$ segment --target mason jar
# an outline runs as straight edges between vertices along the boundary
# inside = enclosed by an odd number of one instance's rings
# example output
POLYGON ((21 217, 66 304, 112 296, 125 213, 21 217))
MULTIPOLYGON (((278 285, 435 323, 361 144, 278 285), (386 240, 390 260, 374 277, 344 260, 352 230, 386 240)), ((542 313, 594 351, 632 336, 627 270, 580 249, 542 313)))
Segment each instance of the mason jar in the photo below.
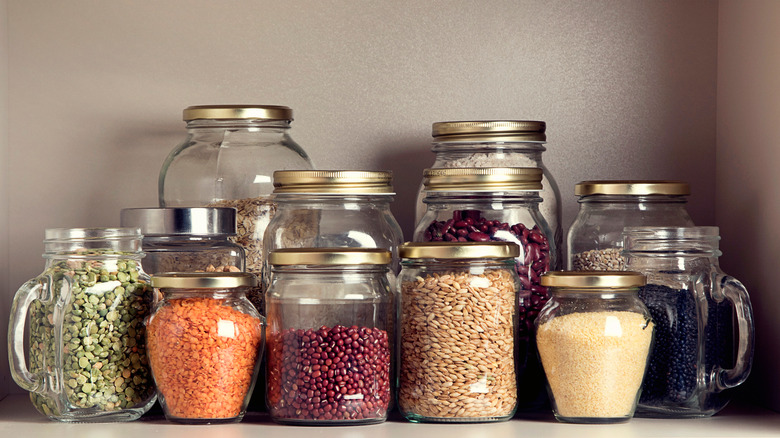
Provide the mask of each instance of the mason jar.
POLYGON ((517 371, 522 372, 522 365, 515 361, 516 348, 519 282, 513 261, 520 251, 516 244, 509 242, 428 242, 424 243, 406 243, 401 247, 402 269, 398 281, 401 299, 400 334, 400 355, 398 401, 401 414, 411 422, 487 422, 509 420, 516 412, 518 392, 526 389, 518 386, 517 371))
POLYGON ((260 105, 205 105, 187 107, 182 114, 187 124, 187 137, 168 155, 161 168, 159 178, 159 201, 161 207, 234 207, 237 211, 237 235, 231 239, 244 248, 246 253, 246 270, 260 276, 263 268, 263 234, 276 209, 275 204, 270 197, 273 188, 272 172, 284 169, 309 169, 313 167, 308 155, 292 138, 289 133, 293 115, 292 110, 284 106, 260 105))
MULTIPOLYGON (((432 128, 433 144, 431 149, 435 154, 435 160, 431 168, 505 167, 533 167, 542 169, 542 188, 539 193, 541 200, 540 211, 547 221, 551 230, 555 246, 559 252, 563 242, 561 196, 558 186, 552 174, 543 163, 542 156, 546 149, 546 123, 542 121, 516 120, 487 120, 483 121, 450 121, 433 123, 432 128)), ((424 196, 424 187, 421 183, 417 200, 416 223, 421 219, 425 211, 424 196)), ((561 254, 557 254, 557 259, 561 260, 561 254)))
MULTIPOLYGON (((267 255, 273 250, 287 248, 344 247, 367 248, 382 248, 391 252, 390 274, 393 282, 398 269, 397 247, 403 242, 402 230, 389 208, 394 198, 391 171, 339 170, 292 170, 274 172, 274 186, 273 199, 277 205, 277 212, 266 228, 264 239, 264 250, 267 255)), ((270 266, 266 266, 266 273, 270 272, 270 266)))
POLYGON ((167 419, 174 422, 190 424, 206 424, 239 422, 243 418, 258 374, 264 339, 264 325, 263 318, 245 296, 246 291, 256 286, 257 277, 250 273, 165 273, 152 276, 152 285, 163 298, 147 321, 147 349, 160 403, 167 419))
POLYGON ((639 288, 645 284, 645 276, 635 272, 586 272, 557 271, 544 274, 541 282, 550 289, 552 296, 537 319, 537 346, 546 375, 554 415, 560 422, 577 423, 612 423, 629 421, 635 412, 653 340, 654 324, 647 309, 638 296, 639 288))
POLYGON ((144 341, 144 319, 148 316, 151 296, 148 276, 142 269, 141 234, 138 228, 55 228, 45 230, 45 265, 43 273, 22 285, 15 295, 11 311, 8 337, 11 375, 18 385, 29 392, 33 404, 37 410, 51 419, 67 422, 110 422, 136 420, 151 407, 155 400, 155 388, 151 374, 144 341), (26 324, 30 329, 26 348, 24 336, 26 324))
POLYGON ((555 270, 559 264, 552 230, 539 210, 542 170, 538 168, 450 168, 445 169, 425 169, 424 178, 426 213, 416 227, 413 240, 417 242, 442 241, 508 241, 519 245, 520 251, 515 260, 515 268, 520 279, 517 335, 519 355, 517 360, 524 365, 524 372, 519 377, 523 391, 518 395, 519 410, 533 410, 543 408, 547 404, 544 375, 535 352, 534 337, 534 320, 550 296, 540 281, 541 275, 549 270, 555 270))
POLYGON ((610 271, 626 269, 626 260, 622 253, 623 247, 623 228, 635 226, 692 226, 693 222, 686 208, 687 196, 691 193, 688 183, 676 181, 636 180, 620 180, 604 181, 581 181, 575 187, 575 193, 578 197, 579 210, 568 232, 566 261, 567 269, 577 271, 610 271))
POLYGON ((631 227, 625 229, 624 244, 628 269, 647 275, 647 285, 641 289, 639 296, 648 308, 655 322, 656 343, 651 353, 649 364, 637 410, 637 415, 655 417, 706 417, 714 415, 726 406, 730 398, 728 390, 742 384, 750 373, 754 348, 754 325, 752 308, 747 290, 738 280, 723 273, 719 266, 719 229, 715 227, 631 227))
POLYGON ((272 271, 272 281, 267 293, 267 403, 272 420, 284 424, 313 425, 350 425, 380 423, 386 420, 391 400, 391 385, 395 314, 393 296, 387 275, 391 258, 390 251, 374 248, 290 248, 273 250, 268 256, 272 271))
POLYGON ((143 236, 143 248, 146 255, 143 262, 145 271, 151 274, 170 272, 239 272, 245 270, 245 255, 244 248, 228 239, 236 234, 236 209, 227 207, 177 207, 175 208, 130 208, 122 209, 120 223, 124 227, 139 227, 143 236))

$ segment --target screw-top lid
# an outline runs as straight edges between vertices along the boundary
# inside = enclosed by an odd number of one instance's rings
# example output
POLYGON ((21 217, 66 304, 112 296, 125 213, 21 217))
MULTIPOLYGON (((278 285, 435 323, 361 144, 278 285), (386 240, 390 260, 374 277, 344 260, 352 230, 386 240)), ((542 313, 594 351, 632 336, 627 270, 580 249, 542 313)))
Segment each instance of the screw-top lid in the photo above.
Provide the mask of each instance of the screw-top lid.
POLYGON ((433 191, 537 191, 542 190, 542 169, 529 167, 479 168, 442 168, 424 169, 424 190, 433 191))
POLYGON ((190 106, 183 110, 183 121, 189 121, 200 119, 223 120, 245 120, 249 119, 258 120, 280 120, 293 121, 292 109, 286 106, 266 105, 200 105, 198 106, 190 106))
POLYGON ((274 193, 308 193, 331 194, 393 194, 392 179, 392 171, 340 170, 285 170, 274 172, 274 193))
POLYGON ((120 215, 120 221, 123 227, 139 227, 144 236, 168 235, 190 235, 203 236, 236 235, 236 209, 231 207, 197 207, 191 208, 177 207, 175 208, 132 208, 122 209, 120 215))
POLYGON ((253 287, 257 286, 257 278, 253 273, 239 272, 221 272, 217 273, 197 272, 176 272, 174 273, 160 273, 151 276, 151 285, 156 288, 176 288, 199 289, 217 289, 241 287, 253 287))
POLYGON ((435 141, 452 141, 525 142, 546 142, 546 123, 541 121, 505 120, 494 120, 492 121, 457 121, 437 122, 432 124, 432 134, 435 141))
POLYGON ((593 181, 584 181, 575 185, 575 195, 579 196, 596 195, 690 195, 690 187, 688 183, 677 181, 653 180, 595 180, 593 181))
POLYGON ((578 291, 583 290, 593 289, 593 292, 600 292, 606 289, 627 289, 640 287, 646 285, 646 278, 642 273, 627 271, 552 271, 544 274, 540 277, 540 284, 545 287, 576 288, 578 291))
POLYGON ((268 259, 270 264, 274 266, 285 265, 384 265, 388 264, 393 260, 390 251, 379 248, 344 248, 291 248, 272 250, 269 255, 268 259))
POLYGON ((511 242, 407 242, 399 247, 399 257, 406 259, 505 259, 518 257, 520 252, 518 245, 511 242))

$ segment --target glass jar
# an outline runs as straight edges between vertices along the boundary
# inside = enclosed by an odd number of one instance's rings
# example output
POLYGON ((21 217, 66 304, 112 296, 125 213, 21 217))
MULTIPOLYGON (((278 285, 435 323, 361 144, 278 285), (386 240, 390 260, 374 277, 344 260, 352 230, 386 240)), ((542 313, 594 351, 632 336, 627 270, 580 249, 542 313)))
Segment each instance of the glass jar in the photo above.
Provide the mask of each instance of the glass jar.
POLYGON ((181 208, 130 208, 121 210, 121 227, 139 227, 143 236, 143 248, 146 255, 143 262, 145 271, 151 274, 170 272, 239 272, 244 270, 245 264, 244 248, 227 239, 236 235, 236 210, 232 208, 179 207, 181 208))
MULTIPOLYGON (((432 150, 435 154, 435 161, 431 168, 498 167, 534 167, 542 169, 542 188, 539 194, 543 201, 539 208, 553 232, 557 260, 561 260, 561 251, 563 239, 561 197, 557 183, 543 162, 542 155, 546 148, 546 123, 542 121, 502 120, 492 121, 459 121, 437 122, 432 125, 433 144, 432 150)), ((424 195, 424 187, 421 183, 417 202, 416 221, 419 222, 425 212, 424 195)))
POLYGON ((625 258, 621 253, 623 246, 623 227, 642 226, 692 226, 693 222, 686 209, 687 197, 691 193, 688 183, 675 181, 623 180, 613 181, 586 181, 578 183, 575 187, 575 193, 579 198, 579 210, 568 232, 566 261, 567 269, 577 271, 600 271, 625 270, 625 258))
POLYGON ((544 374, 535 351, 534 338, 534 320, 549 298, 546 288, 539 283, 542 274, 557 267, 555 244, 550 228, 544 217, 539 211, 542 170, 538 168, 461 168, 457 169, 427 169, 424 174, 426 213, 416 227, 413 240, 417 242, 436 241, 512 241, 521 247, 514 264, 520 279, 517 338, 519 346, 518 361, 524 365, 524 372, 519 376, 521 392, 518 396, 519 410, 533 410, 543 408, 547 404, 544 382, 544 374))
POLYGON ((136 420, 151 407, 155 400, 155 390, 146 354, 143 322, 149 311, 151 289, 140 263, 142 256, 140 230, 132 228, 56 228, 46 230, 44 243, 46 264, 42 274, 27 282, 17 291, 12 305, 8 337, 11 374, 18 385, 27 390, 36 409, 51 419, 67 422, 105 422, 136 420), (29 323, 28 365, 25 361, 25 323, 29 323))
POLYGON ((256 285, 257 277, 250 273, 167 273, 152 276, 152 285, 163 297, 147 322, 147 349, 160 403, 168 420, 181 423, 203 424, 239 422, 243 417, 257 376, 263 348, 264 334, 263 319, 246 297, 245 292, 256 285))
MULTIPOLYGON (((390 251, 393 256, 391 263, 392 282, 398 270, 397 248, 403 241, 402 231, 390 209, 390 204, 393 200, 392 173, 388 171, 335 170, 275 171, 273 199, 277 204, 277 212, 266 228, 264 239, 264 250, 266 254, 276 249, 291 248, 353 247, 362 248, 382 248, 390 251)), ((266 273, 270 272, 270 267, 266 266, 266 273)))
POLYGON ((648 308, 656 324, 656 338, 636 415, 656 417, 705 417, 713 415, 725 407, 729 400, 726 390, 737 386, 744 382, 751 370, 754 345, 754 328, 752 307, 747 291, 739 281, 723 273, 718 264, 719 229, 715 227, 632 227, 625 230, 625 251, 628 269, 647 275, 647 284, 640 292, 640 297, 648 308))
POLYGON ((312 169, 312 163, 306 153, 289 135, 290 125, 293 119, 291 109, 283 106, 257 105, 209 105, 187 107, 182 115, 187 124, 187 137, 166 158, 159 175, 159 201, 161 207, 234 207, 237 211, 237 235, 232 239, 244 248, 246 253, 246 270, 259 276, 263 267, 263 233, 276 208, 270 197, 272 190, 272 171, 284 169, 312 169))
POLYGON ((635 411, 653 340, 653 324, 649 312, 638 296, 639 288, 645 284, 645 276, 635 272, 581 272, 559 271, 545 274, 541 282, 550 289, 552 296, 537 319, 537 346, 546 374, 554 415, 560 422, 581 423, 611 423, 629 421, 635 411))
POLYGON ((398 281, 401 297, 400 338, 400 356, 398 402, 401 413, 411 422, 483 422, 509 420, 516 411, 518 391, 517 373, 521 366, 515 360, 519 280, 513 264, 520 251, 516 244, 508 242, 431 242, 403 244, 401 248, 402 268, 398 281))
POLYGON ((268 256, 272 271, 272 281, 267 293, 268 348, 267 365, 267 404, 273 421, 284 424, 319 425, 346 425, 380 423, 386 420, 391 399, 391 369, 394 335, 394 303, 387 275, 391 258, 390 252, 382 249, 356 248, 301 248, 273 250, 268 256))

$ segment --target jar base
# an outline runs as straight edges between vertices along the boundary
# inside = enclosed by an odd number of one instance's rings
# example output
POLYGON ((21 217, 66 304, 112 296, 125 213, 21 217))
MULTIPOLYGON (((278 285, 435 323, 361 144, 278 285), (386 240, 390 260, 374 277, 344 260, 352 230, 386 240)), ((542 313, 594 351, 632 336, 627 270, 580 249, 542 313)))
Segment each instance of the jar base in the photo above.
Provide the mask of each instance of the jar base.
POLYGON ((588 424, 608 424, 621 423, 628 422, 632 417, 631 415, 623 417, 566 417, 555 414, 555 418, 560 422, 565 423, 588 424))
POLYGON ((168 415, 165 415, 166 420, 176 423, 197 425, 220 424, 238 423, 243 419, 243 415, 227 418, 190 418, 176 417, 168 415))
POLYGON ((408 413, 403 416, 412 423, 476 423, 499 422, 508 421, 513 417, 514 413, 507 416, 489 416, 468 418, 466 417, 429 417, 411 413, 408 413))
POLYGON ((276 418, 272 417, 272 421, 278 424, 300 426, 339 426, 362 425, 366 425, 377 424, 385 422, 388 416, 384 416, 382 417, 357 419, 351 420, 336 420, 314 419, 302 419, 280 418, 276 418))

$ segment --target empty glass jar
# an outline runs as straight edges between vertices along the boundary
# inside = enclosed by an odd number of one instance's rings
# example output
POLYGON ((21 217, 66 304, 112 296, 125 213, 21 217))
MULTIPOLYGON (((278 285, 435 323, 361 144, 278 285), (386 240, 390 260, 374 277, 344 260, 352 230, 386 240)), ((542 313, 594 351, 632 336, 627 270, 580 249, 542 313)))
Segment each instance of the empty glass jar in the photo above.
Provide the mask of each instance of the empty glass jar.
POLYGON ((747 291, 738 280, 723 273, 717 262, 721 253, 718 248, 719 232, 718 227, 632 227, 625 230, 625 251, 628 269, 647 275, 647 285, 642 288, 639 295, 648 308, 655 323, 656 342, 652 352, 636 415, 659 417, 704 417, 713 415, 722 409, 729 400, 727 389, 740 385, 748 376, 751 369, 754 345, 754 329, 752 308, 747 291))
POLYGON ((288 424, 331 425, 371 424, 385 421, 391 401, 395 308, 388 275, 391 253, 385 249, 359 248, 299 248, 274 250, 268 255, 273 277, 266 298, 268 330, 267 379, 267 404, 273 421, 288 424))
POLYGON ((11 374, 19 386, 28 391, 36 409, 51 419, 68 422, 105 422, 136 420, 151 407, 155 399, 155 389, 146 354, 144 320, 149 314, 151 294, 147 276, 141 266, 141 234, 137 228, 57 228, 46 230, 44 243, 46 264, 42 274, 24 284, 17 292, 13 302, 8 337, 11 374), (24 336, 26 323, 30 323, 26 354, 24 336))
POLYGON ((579 210, 568 232, 566 263, 568 270, 581 271, 612 271, 625 269, 625 259, 621 252, 623 248, 623 228, 635 226, 692 226, 693 222, 686 209, 687 197, 691 192, 688 183, 675 181, 629 180, 615 180, 613 181, 586 181, 578 183, 575 187, 575 193, 579 198, 579 210))

